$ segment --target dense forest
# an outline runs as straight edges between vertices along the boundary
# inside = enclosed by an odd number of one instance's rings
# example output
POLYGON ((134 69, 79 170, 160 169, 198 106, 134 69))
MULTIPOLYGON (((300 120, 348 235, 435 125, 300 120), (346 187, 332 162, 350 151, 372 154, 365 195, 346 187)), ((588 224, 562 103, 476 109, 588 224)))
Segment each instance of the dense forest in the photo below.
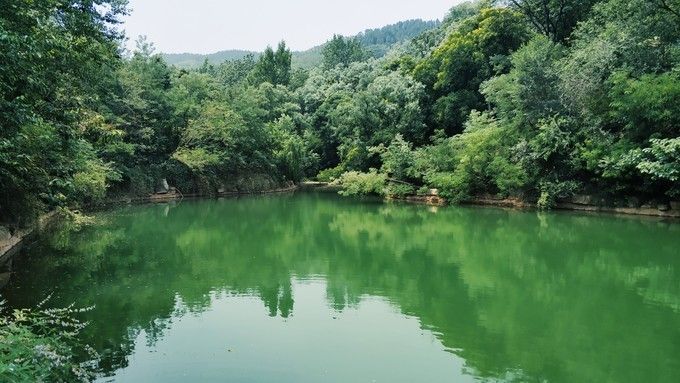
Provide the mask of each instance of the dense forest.
POLYGON ((377 60, 362 40, 381 42, 399 38, 366 33, 358 37, 336 36, 323 47, 321 64, 311 69, 292 68, 292 53, 283 42, 261 54, 189 70, 169 66, 148 41, 140 39, 134 53, 125 54, 119 23, 127 9, 125 0, 7 0, 0 11, 0 221, 17 225, 26 224, 42 212, 60 207, 78 208, 121 196, 148 195, 162 178, 185 193, 215 194, 219 191, 262 190, 309 179, 336 180, 344 185, 347 193, 411 194, 434 188, 453 203, 484 194, 517 197, 549 209, 560 199, 576 194, 588 194, 640 204, 649 201, 664 203, 680 196, 680 4, 679 0, 526 0, 468 2, 454 7, 437 26, 395 46, 377 60))

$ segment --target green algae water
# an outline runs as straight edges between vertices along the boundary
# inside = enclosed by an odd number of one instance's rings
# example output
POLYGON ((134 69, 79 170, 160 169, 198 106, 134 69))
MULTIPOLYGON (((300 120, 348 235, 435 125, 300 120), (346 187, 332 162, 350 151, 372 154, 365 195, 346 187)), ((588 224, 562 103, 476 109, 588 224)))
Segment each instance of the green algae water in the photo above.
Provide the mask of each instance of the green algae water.
POLYGON ((24 249, 15 262, 13 279, 2 294, 10 307, 30 307, 52 293, 51 306, 96 306, 82 318, 90 322, 82 337, 102 355, 100 382, 509 382, 677 382, 680 378, 680 223, 656 219, 455 207, 438 208, 347 199, 327 194, 300 193, 296 194, 127 207, 96 214, 97 224, 77 231, 57 230, 24 249))

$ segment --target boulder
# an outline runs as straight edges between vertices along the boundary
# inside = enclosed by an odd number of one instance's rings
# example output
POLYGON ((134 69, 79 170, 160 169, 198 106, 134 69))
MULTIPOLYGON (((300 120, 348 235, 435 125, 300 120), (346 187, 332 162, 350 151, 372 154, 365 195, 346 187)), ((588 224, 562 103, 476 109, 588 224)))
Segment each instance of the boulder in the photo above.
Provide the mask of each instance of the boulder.
POLYGON ((627 206, 631 208, 636 208, 640 207, 641 203, 640 199, 637 197, 633 196, 626 198, 627 206))
POLYGON ((0 289, 4 288, 9 282, 11 277, 11 273, 9 272, 3 272, 5 273, 0 273, 0 289))
POLYGON ((595 199, 590 195, 574 195, 570 200, 571 203, 581 205, 595 205, 595 199))
POLYGON ((0 243, 7 241, 8 241, 12 238, 12 234, 10 230, 7 228, 3 226, 0 226, 0 243))
POLYGON ((671 210, 671 206, 667 203, 659 203, 657 207, 659 211, 665 212, 671 210))
POLYGON ((160 180, 159 181, 156 187, 155 192, 158 194, 165 194, 169 193, 170 189, 169 185, 166 179, 164 178, 160 180))

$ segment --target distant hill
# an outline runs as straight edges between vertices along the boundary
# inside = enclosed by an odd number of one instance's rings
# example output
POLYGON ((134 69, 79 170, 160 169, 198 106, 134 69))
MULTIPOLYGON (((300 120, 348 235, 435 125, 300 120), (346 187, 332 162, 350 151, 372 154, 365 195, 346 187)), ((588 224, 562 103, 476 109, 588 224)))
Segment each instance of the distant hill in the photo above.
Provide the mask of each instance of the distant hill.
POLYGON ((436 28, 441 23, 437 20, 433 21, 425 21, 417 19, 400 22, 376 29, 369 29, 360 33, 356 36, 365 46, 376 45, 391 45, 414 37, 426 30, 436 28))
MULTIPOLYGON (((425 21, 418 19, 399 22, 380 28, 366 30, 355 36, 374 57, 383 57, 393 45, 410 39, 428 30, 434 29, 440 25, 440 21, 425 21)), ((197 68, 207 59, 210 64, 219 64, 227 60, 233 60, 240 59, 249 54, 259 56, 260 52, 240 50, 227 50, 205 55, 188 53, 176 54, 162 54, 168 64, 186 68, 197 68)), ((293 68, 311 68, 320 64, 322 60, 323 44, 305 51, 293 52, 292 62, 293 68)))
POLYGON ((229 60, 234 60, 241 59, 250 54, 257 56, 260 52, 256 52, 241 50, 227 50, 205 55, 201 54, 184 53, 178 54, 162 54, 168 64, 180 67, 194 68, 202 65, 206 58, 212 64, 217 64, 229 60))
POLYGON ((392 24, 381 28, 373 29, 369 29, 357 35, 356 38, 376 57, 381 57, 386 54, 389 49, 395 44, 411 39, 421 34, 422 32, 436 28, 442 23, 438 20, 430 21, 425 21, 418 19, 413 19, 392 24))
POLYGON ((292 52, 292 68, 298 68, 309 69, 314 67, 320 65, 322 58, 322 54, 324 45, 320 45, 305 51, 292 52))

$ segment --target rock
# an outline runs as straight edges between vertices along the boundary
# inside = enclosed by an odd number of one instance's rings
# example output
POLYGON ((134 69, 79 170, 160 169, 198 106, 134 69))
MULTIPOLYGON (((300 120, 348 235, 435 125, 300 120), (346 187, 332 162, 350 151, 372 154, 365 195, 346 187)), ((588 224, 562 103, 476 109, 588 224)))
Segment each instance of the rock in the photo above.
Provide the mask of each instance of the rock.
POLYGON ((437 189, 429 189, 429 195, 432 196, 438 196, 439 194, 439 190, 437 189))
POLYGON ((4 288, 9 282, 11 277, 11 273, 9 272, 3 272, 5 273, 0 273, 0 289, 4 288))
POLYGON ((596 204, 593 202, 595 202, 593 197, 589 195, 575 195, 571 198, 570 202, 575 204, 582 205, 592 205, 596 204))
POLYGON ((0 226, 0 242, 3 242, 8 241, 12 238, 12 234, 9 229, 3 226, 0 226))
POLYGON ((671 210, 671 206, 669 204, 665 203, 661 203, 660 205, 659 203, 657 207, 659 211, 663 211, 663 212, 671 210))
POLYGON ((680 211, 680 201, 671 201, 670 204, 671 209, 675 211, 680 211))
POLYGON ((636 208, 640 207, 641 203, 640 199, 637 197, 629 197, 626 199, 627 205, 628 207, 632 208, 636 208))
POLYGON ((165 194, 169 193, 170 189, 170 188, 166 179, 164 178, 160 180, 159 181, 155 190, 157 194, 165 194))

